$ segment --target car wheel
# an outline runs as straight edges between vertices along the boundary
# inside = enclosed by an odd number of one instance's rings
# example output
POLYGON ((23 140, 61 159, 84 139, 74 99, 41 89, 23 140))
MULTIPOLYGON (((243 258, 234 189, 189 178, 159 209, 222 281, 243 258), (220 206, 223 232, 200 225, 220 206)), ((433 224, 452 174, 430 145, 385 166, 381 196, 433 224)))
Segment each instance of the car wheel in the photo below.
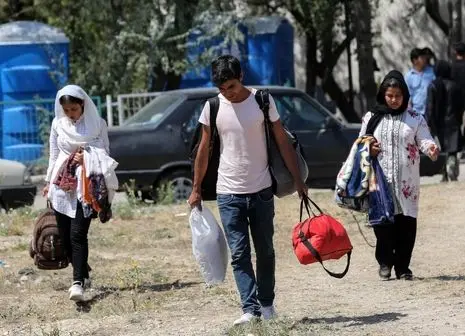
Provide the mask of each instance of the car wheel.
POLYGON ((189 198, 193 188, 193 184, 190 171, 186 170, 176 170, 162 177, 154 189, 154 198, 158 203, 166 201, 172 201, 178 203, 185 201, 189 198))

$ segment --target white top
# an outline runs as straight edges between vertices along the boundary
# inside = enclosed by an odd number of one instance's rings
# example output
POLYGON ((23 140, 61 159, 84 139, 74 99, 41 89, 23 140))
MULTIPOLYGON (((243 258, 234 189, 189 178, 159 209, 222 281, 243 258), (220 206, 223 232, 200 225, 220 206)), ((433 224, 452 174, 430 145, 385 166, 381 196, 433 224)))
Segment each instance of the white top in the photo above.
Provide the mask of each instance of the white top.
MULTIPOLYGON (((268 168, 268 163, 264 125, 264 115, 255 99, 256 89, 251 89, 251 95, 241 103, 231 103, 222 94, 218 95, 220 102, 216 123, 220 140, 220 161, 218 175, 217 194, 244 194, 255 193, 272 185, 271 177, 268 168)), ((210 127, 210 107, 207 101, 198 122, 210 127)), ((270 119, 273 123, 279 119, 279 115, 274 101, 270 94, 270 119)))
MULTIPOLYGON (((384 117, 375 130, 374 136, 380 144, 381 151, 378 157, 379 162, 386 177, 387 181, 391 186, 394 193, 397 213, 416 218, 418 214, 418 206, 420 191, 420 155, 419 150, 428 155, 428 150, 431 145, 435 144, 425 120, 422 115, 409 110, 397 116, 388 115, 384 117)), ((365 135, 367 124, 373 114, 369 111, 363 118, 360 135, 365 135)))
MULTIPOLYGON (((59 123, 56 117, 52 123, 50 137, 50 151, 49 164, 47 172, 46 181, 50 182, 48 195, 48 199, 51 201, 53 209, 71 218, 75 218, 78 196, 78 191, 72 192, 65 192, 59 188, 53 183, 57 175, 60 168, 67 159, 78 147, 76 143, 69 141, 62 128, 65 123, 59 123)), ((108 131, 106 123, 103 119, 100 119, 101 123, 101 131, 99 136, 91 145, 95 147, 105 149, 109 154, 109 146, 108 131)), ((75 128, 75 132, 82 135, 87 135, 86 125, 83 116, 75 123, 68 126, 75 128)), ((76 175, 78 178, 78 190, 80 190, 81 181, 81 167, 77 168, 76 175)))

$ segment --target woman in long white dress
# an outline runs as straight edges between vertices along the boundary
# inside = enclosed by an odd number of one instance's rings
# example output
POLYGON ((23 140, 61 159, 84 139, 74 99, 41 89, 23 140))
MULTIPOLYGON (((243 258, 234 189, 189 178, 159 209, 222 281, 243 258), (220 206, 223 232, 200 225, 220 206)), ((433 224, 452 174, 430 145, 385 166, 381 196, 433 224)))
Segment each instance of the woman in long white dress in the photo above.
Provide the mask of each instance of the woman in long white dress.
POLYGON ((69 291, 69 299, 76 301, 84 301, 84 289, 90 282, 88 260, 88 231, 92 218, 83 212, 82 197, 79 186, 83 183, 80 179, 84 157, 84 153, 75 153, 80 147, 91 146, 104 149, 109 154, 109 142, 106 122, 99 115, 96 106, 83 89, 75 85, 67 85, 57 93, 55 105, 55 117, 52 123, 50 137, 50 151, 49 164, 46 177, 46 185, 42 193, 48 198, 55 213, 61 238, 65 245, 66 251, 73 267, 73 281, 69 291), (77 187, 68 189, 62 188, 56 183, 61 167, 74 152, 73 160, 77 167, 74 175, 77 179, 77 187))
POLYGON ((437 160, 439 152, 423 116, 409 109, 408 104, 410 96, 407 86, 402 74, 397 71, 392 71, 384 78, 377 95, 377 105, 364 116, 360 135, 371 134, 378 140, 371 146, 371 156, 377 156, 392 192, 395 206, 395 219, 392 225, 377 226, 374 229, 377 240, 376 249, 376 258, 380 266, 379 273, 381 279, 388 280, 391 276, 391 271, 394 266, 397 279, 412 280, 413 274, 409 267, 416 237, 418 206, 420 191, 420 151, 427 155, 433 160, 437 160))

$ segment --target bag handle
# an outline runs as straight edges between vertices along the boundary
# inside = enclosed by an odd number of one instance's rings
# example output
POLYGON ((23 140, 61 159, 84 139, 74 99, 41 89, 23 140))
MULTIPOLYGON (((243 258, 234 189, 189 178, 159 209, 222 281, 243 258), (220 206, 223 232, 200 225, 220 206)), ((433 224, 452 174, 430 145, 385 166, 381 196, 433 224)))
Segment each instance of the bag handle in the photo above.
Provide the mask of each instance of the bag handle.
POLYGON ((303 206, 305 205, 306 210, 309 217, 309 218, 317 216, 313 210, 311 206, 312 205, 317 209, 320 214, 320 215, 324 213, 323 212, 316 203, 313 200, 312 201, 308 195, 304 195, 301 200, 300 209, 300 221, 302 224, 303 214, 303 206))

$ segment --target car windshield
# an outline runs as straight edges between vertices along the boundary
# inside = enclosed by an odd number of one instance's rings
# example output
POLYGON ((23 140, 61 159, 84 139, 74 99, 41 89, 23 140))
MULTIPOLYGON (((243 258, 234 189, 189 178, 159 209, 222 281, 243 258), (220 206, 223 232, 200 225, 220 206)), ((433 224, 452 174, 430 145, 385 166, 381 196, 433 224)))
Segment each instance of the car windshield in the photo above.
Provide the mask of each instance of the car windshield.
POLYGON ((158 96, 139 111, 134 115, 124 122, 124 126, 133 125, 157 124, 167 113, 171 112, 173 108, 178 105, 176 103, 182 100, 183 96, 179 94, 163 94, 158 96))

